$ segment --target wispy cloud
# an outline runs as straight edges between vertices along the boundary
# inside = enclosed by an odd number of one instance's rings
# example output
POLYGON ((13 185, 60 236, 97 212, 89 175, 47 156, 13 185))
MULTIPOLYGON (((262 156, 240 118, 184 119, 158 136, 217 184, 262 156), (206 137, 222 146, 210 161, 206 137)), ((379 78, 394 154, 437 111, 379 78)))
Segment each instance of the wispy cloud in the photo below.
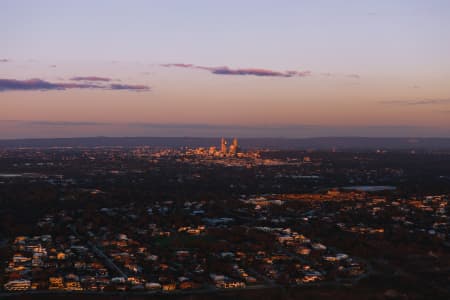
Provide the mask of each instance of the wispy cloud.
POLYGON ((88 88, 103 88, 100 86, 92 84, 66 83, 54 83, 39 79, 20 80, 12 79, 0 79, 0 91, 19 90, 61 90, 77 88, 79 89, 88 88))
POLYGON ((303 77, 311 75, 311 71, 289 71, 281 72, 263 69, 230 69, 227 67, 220 67, 216 68, 209 69, 213 74, 226 75, 247 75, 262 76, 285 77, 292 77, 294 76, 303 77))
POLYGON ((255 124, 251 125, 237 124, 167 123, 158 123, 136 122, 132 123, 126 122, 122 123, 110 122, 84 121, 19 120, 0 120, 0 138, 35 137, 69 137, 92 136, 137 136, 182 137, 208 137, 227 136, 250 137, 290 137, 294 138, 309 137, 342 137, 346 136, 363 137, 449 137, 450 132, 448 128, 442 127, 431 127, 399 125, 361 126, 336 126, 305 124, 255 124))
POLYGON ((111 84, 110 87, 110 89, 115 90, 124 90, 143 91, 149 91, 150 89, 150 87, 145 85, 138 85, 120 84, 111 84))
POLYGON ((40 79, 19 80, 15 79, 0 79, 0 92, 11 91, 47 91, 56 90, 79 89, 88 89, 119 90, 142 91, 149 91, 151 87, 144 85, 116 84, 105 85, 96 83, 88 82, 77 83, 51 82, 40 79))
POLYGON ((294 70, 284 71, 285 72, 256 68, 244 68, 232 69, 226 66, 214 67, 198 66, 198 65, 179 63, 172 63, 170 64, 161 64, 161 66, 166 67, 173 67, 193 69, 197 69, 210 71, 212 74, 221 75, 233 75, 248 76, 246 75, 265 77, 304 77, 309 76, 313 73, 307 70, 303 71, 292 71, 294 70))
POLYGON ((113 125, 113 123, 102 122, 86 121, 15 121, 17 122, 21 122, 29 125, 50 126, 102 126, 113 125))
POLYGON ((336 73, 324 72, 319 74, 322 76, 327 77, 345 77, 355 79, 359 79, 362 77, 358 74, 353 73, 349 74, 344 74, 336 73))
POLYGON ((0 62, 8 62, 11 60, 7 59, 0 59, 0 62))
MULTIPOLYGON (((209 129, 213 130, 217 129, 238 130, 254 130, 258 131, 273 130, 299 130, 330 129, 330 127, 325 125, 301 124, 257 124, 253 125, 233 124, 220 124, 198 123, 168 123, 146 122, 109 122, 87 121, 68 121, 34 120, 0 120, 0 122, 6 122, 26 125, 47 126, 53 126, 57 127, 64 126, 117 126, 137 128, 153 128, 176 129, 182 128, 193 129, 209 129)), ((383 129, 415 129, 420 127, 414 126, 392 125, 366 126, 365 128, 380 130, 383 129)), ((344 129, 353 128, 350 126, 334 126, 334 128, 339 128, 344 129)))
POLYGON ((192 64, 175 63, 171 63, 169 64, 161 64, 161 66, 166 67, 172 67, 189 68, 199 68, 199 66, 196 66, 192 64))
POLYGON ((406 106, 415 105, 437 105, 450 104, 450 99, 424 99, 420 100, 402 100, 382 101, 378 102, 382 104, 397 105, 408 105, 406 106))
POLYGON ((112 79, 104 77, 92 76, 77 76, 79 77, 74 77, 69 80, 76 81, 80 81, 103 82, 108 82, 112 80, 112 79))

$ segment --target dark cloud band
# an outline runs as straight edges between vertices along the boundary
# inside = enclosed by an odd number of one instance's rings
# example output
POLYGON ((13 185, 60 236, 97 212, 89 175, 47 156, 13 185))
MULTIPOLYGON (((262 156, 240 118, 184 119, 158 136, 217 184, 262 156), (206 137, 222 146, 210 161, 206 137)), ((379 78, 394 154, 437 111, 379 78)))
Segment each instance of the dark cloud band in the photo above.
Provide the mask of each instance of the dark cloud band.
POLYGON ((76 88, 82 89, 83 88, 100 88, 102 87, 94 84, 62 83, 53 83, 39 79, 20 80, 12 79, 0 79, 0 91, 19 90, 62 90, 76 88))
POLYGON ((14 79, 0 79, 0 92, 11 91, 47 91, 56 90, 79 89, 92 89, 115 90, 144 91, 149 91, 151 87, 144 85, 116 84, 105 85, 97 83, 88 82, 76 83, 55 83, 39 79, 20 80, 14 79))
POLYGON ((112 84, 108 87, 113 90, 127 90, 142 91, 146 91, 150 90, 150 87, 143 85, 138 85, 120 84, 112 84))
POLYGON ((211 67, 201 66, 190 64, 176 63, 171 64, 161 64, 161 66, 166 67, 173 67, 194 69, 198 69, 210 71, 212 74, 221 75, 237 75, 244 76, 248 75, 264 77, 305 77, 311 75, 311 71, 285 71, 283 72, 265 69, 253 68, 236 69, 232 69, 226 66, 216 67, 211 67))

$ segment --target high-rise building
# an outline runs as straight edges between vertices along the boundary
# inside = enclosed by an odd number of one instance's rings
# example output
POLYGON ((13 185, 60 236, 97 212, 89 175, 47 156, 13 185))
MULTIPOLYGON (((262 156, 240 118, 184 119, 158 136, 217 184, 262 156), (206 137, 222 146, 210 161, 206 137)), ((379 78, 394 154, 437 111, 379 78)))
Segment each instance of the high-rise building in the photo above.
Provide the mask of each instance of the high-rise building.
POLYGON ((234 155, 236 155, 238 151, 238 142, 237 138, 234 138, 232 143, 229 148, 229 154, 234 155))
POLYGON ((209 147, 208 155, 209 154, 210 155, 214 155, 216 152, 216 147, 214 146, 213 146, 209 147))
POLYGON ((234 138, 232 144, 236 147, 234 148, 238 149, 238 142, 237 138, 234 138))
POLYGON ((221 153, 223 154, 227 154, 227 142, 222 136, 221 143, 221 153))

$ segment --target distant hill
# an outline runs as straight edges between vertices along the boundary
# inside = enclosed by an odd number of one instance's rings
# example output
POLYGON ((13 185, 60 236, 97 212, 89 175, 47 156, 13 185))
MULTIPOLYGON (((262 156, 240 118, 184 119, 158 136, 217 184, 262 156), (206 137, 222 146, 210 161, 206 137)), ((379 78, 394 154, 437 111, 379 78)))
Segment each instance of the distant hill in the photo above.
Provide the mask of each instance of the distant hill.
MULTIPOLYGON (((259 148, 291 150, 296 149, 308 149, 327 150, 335 148, 337 150, 344 150, 357 149, 361 150, 390 149, 402 149, 407 150, 411 149, 420 150, 450 150, 450 138, 374 138, 352 137, 332 137, 328 138, 309 138, 295 139, 273 138, 245 138, 239 139, 239 145, 246 149, 252 149, 259 148)), ((34 147, 44 148, 53 147, 99 147, 103 146, 108 147, 116 146, 127 147, 145 146, 160 147, 171 147, 175 148, 184 147, 200 147, 219 146, 220 138, 206 138, 184 137, 175 138, 161 137, 90 137, 86 138, 63 138, 41 139, 22 139, 0 140, 0 148, 34 147)))

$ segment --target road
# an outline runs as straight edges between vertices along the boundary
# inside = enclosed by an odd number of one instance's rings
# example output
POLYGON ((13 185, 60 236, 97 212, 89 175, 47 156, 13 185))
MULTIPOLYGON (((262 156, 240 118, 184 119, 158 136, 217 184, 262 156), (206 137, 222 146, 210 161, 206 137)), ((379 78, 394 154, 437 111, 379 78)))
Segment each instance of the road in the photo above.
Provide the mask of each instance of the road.
MULTIPOLYGON (((128 280, 128 277, 107 255, 90 241, 86 242, 93 252, 95 254, 101 258, 102 258, 105 263, 110 269, 114 271, 122 277, 123 277, 128 280)), ((71 230, 78 238, 82 238, 73 226, 69 226, 71 230)))

